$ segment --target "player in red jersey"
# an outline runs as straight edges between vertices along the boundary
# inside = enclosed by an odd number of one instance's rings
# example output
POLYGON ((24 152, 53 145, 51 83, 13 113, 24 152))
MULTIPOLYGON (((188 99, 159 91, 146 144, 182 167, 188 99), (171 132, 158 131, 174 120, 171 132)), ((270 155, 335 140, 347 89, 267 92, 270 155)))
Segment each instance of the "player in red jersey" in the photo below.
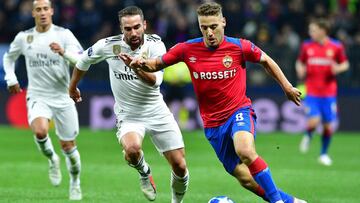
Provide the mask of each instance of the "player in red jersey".
POLYGON ((281 203, 306 202, 295 198, 277 189, 271 176, 269 168, 263 159, 256 153, 254 140, 255 134, 256 115, 251 106, 251 100, 245 95, 246 89, 246 71, 245 62, 248 61, 262 64, 268 73, 276 79, 283 89, 288 98, 296 104, 300 106, 300 92, 290 84, 277 64, 266 54, 248 40, 232 38, 224 35, 224 30, 226 23, 219 4, 215 3, 204 3, 198 9, 198 20, 203 37, 178 44, 160 58, 155 59, 133 58, 125 53, 119 55, 127 65, 134 69, 140 69, 150 72, 156 71, 181 61, 185 62, 189 68, 205 129, 205 134, 227 172, 234 176, 243 186, 272 203, 281 203))
POLYGON ((300 151, 304 153, 308 151, 313 132, 321 120, 323 123, 323 128, 321 154, 319 158, 319 162, 324 165, 329 166, 332 164, 332 160, 328 155, 328 150, 333 130, 331 124, 333 121, 337 119, 337 106, 336 102, 337 88, 336 75, 345 71, 349 68, 349 64, 345 52, 343 45, 338 41, 328 37, 328 33, 329 27, 328 22, 323 19, 317 19, 309 24, 309 34, 312 39, 303 42, 298 59, 296 63, 296 68, 299 80, 305 79, 305 85, 307 94, 305 98, 306 112, 308 119, 307 126, 307 130, 300 144, 300 151))

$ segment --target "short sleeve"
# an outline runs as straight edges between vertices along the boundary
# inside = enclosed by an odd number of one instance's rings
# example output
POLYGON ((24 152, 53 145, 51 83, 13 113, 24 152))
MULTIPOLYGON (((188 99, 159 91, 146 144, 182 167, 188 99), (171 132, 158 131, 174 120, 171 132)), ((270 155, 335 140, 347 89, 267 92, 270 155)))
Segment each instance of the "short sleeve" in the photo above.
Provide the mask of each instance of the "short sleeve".
POLYGON ((258 63, 260 60, 262 52, 262 50, 255 45, 250 41, 248 40, 240 39, 241 47, 243 56, 245 60, 246 61, 255 62, 253 63, 258 63))
POLYGON ((348 60, 347 55, 346 57, 346 52, 344 46, 341 44, 340 44, 337 51, 336 60, 339 63, 343 63, 343 62, 348 60))
POLYGON ((81 70, 86 71, 89 69, 90 65, 98 63, 106 59, 106 57, 103 53, 103 49, 105 44, 105 40, 103 39, 101 40, 100 40, 83 52, 79 60, 76 65, 77 68, 81 70))
POLYGON ((79 53, 79 54, 83 52, 83 49, 81 45, 74 35, 70 30, 66 29, 65 32, 65 48, 64 46, 65 52, 75 53, 79 53))
POLYGON ((184 56, 183 58, 185 47, 186 49, 186 44, 184 43, 178 43, 170 49, 167 53, 162 56, 162 61, 167 65, 172 65, 177 63, 183 61, 184 56))
POLYGON ((304 43, 303 43, 300 48, 300 51, 297 59, 303 63, 305 64, 307 60, 306 49, 306 47, 304 43))

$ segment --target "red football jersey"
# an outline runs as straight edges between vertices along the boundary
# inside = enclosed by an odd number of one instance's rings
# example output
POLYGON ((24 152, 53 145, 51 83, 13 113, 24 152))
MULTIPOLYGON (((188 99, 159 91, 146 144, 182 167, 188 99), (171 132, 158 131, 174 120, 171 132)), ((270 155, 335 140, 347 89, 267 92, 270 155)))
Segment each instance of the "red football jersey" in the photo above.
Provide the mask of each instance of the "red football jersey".
POLYGON ((217 127, 223 124, 234 112, 240 108, 251 105, 251 100, 245 95, 246 91, 246 72, 245 61, 259 62, 262 51, 256 46, 248 40, 233 38, 225 36, 224 40, 220 43, 219 47, 215 49, 206 47, 203 38, 196 38, 183 43, 179 43, 168 51, 162 58, 164 63, 170 65, 182 61, 186 63, 190 72, 192 81, 198 102, 202 119, 206 128, 213 127, 217 127))
POLYGON ((336 96, 337 92, 337 87, 336 76, 332 73, 331 68, 334 63, 341 63, 347 60, 347 59, 343 45, 339 41, 331 39, 327 39, 323 45, 319 43, 311 40, 306 41, 302 44, 300 52, 298 59, 299 60, 306 65, 306 74, 305 83, 307 94, 311 96, 324 97, 331 97, 336 96))

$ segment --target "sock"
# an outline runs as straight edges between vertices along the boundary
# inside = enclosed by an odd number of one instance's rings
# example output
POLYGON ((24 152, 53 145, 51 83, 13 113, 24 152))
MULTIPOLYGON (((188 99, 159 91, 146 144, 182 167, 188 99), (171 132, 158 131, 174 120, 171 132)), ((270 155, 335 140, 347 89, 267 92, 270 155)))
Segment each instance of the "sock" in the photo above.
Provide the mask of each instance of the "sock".
POLYGON ((313 131, 314 133, 315 128, 308 128, 306 132, 306 134, 310 139, 311 140, 313 136, 313 131))
POLYGON ((331 140, 332 134, 331 130, 324 130, 322 137, 322 142, 321 155, 326 154, 327 154, 328 150, 331 140))
MULTIPOLYGON (((281 198, 284 202, 285 203, 293 203, 294 199, 294 197, 280 190, 277 191, 280 193, 281 198)), ((255 193, 259 196, 262 197, 265 201, 269 202, 269 199, 266 197, 265 192, 261 187, 260 185, 259 185, 255 193)))
POLYGON ((146 162, 144 158, 144 155, 142 154, 140 159, 138 163, 134 165, 129 163, 128 165, 136 169, 137 169, 137 170, 141 176, 147 176, 151 173, 150 168, 146 162))
POLYGON ((183 178, 178 176, 172 171, 171 176, 171 183, 172 195, 172 199, 171 203, 182 203, 183 198, 187 190, 189 182, 189 175, 188 170, 183 178))
POLYGON ((275 184, 271 176, 270 170, 264 160, 260 157, 259 157, 248 166, 251 173, 257 183, 264 189, 266 197, 270 200, 271 203, 274 203, 278 201, 282 201, 281 196, 277 189, 275 184))
POLYGON ((51 160, 53 156, 55 153, 54 148, 53 146, 50 138, 48 134, 45 138, 41 139, 39 139, 35 136, 34 135, 35 142, 38 148, 47 158, 51 160))
POLYGON ((80 180, 81 164, 80 155, 77 149, 77 147, 74 147, 74 148, 67 152, 63 151, 63 153, 65 157, 67 168, 69 172, 70 178, 70 183, 73 184, 79 185, 80 184, 80 180))

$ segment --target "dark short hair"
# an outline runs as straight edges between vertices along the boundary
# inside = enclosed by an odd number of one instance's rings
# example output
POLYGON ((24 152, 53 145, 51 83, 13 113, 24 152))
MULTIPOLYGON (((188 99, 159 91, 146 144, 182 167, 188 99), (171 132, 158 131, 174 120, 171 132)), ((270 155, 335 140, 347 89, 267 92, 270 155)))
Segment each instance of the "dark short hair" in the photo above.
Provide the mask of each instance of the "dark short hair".
POLYGON ((139 7, 135 6, 129 6, 123 9, 118 12, 119 21, 121 22, 121 18, 125 16, 129 16, 140 15, 141 19, 144 20, 144 17, 143 12, 139 7))
POLYGON ((320 28, 324 30, 325 30, 325 31, 328 35, 330 31, 330 25, 329 21, 323 18, 317 18, 319 19, 315 19, 311 20, 310 24, 314 24, 318 26, 320 28))
POLYGON ((215 2, 208 2, 200 5, 197 10, 197 14, 200 16, 222 16, 222 6, 219 4, 215 2))

